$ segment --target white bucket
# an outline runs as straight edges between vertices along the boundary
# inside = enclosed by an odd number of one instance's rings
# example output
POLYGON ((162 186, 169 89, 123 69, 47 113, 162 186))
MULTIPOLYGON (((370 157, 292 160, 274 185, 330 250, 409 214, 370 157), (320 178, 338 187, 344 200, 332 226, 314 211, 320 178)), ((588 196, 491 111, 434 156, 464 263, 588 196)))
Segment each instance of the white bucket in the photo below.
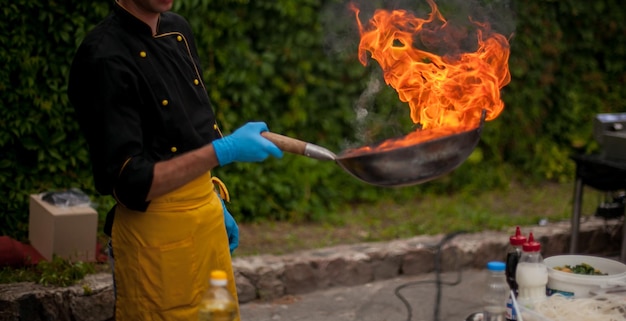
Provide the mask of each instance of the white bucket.
POLYGON ((600 257, 580 255, 561 255, 546 258, 544 261, 548 268, 548 279, 547 290, 548 294, 559 293, 566 296, 578 298, 590 297, 589 291, 618 286, 626 286, 626 265, 617 261, 600 257), (589 275, 577 274, 559 271, 554 269, 554 267, 561 267, 565 265, 573 266, 582 264, 583 262, 608 275, 589 275))

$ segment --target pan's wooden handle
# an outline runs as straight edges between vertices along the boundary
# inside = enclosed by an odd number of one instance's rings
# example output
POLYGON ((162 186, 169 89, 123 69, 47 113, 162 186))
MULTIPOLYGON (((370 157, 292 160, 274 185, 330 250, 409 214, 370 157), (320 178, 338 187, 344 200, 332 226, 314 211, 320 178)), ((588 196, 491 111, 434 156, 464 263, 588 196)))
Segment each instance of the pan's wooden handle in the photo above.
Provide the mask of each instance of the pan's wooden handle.
POLYGON ((301 155, 305 155, 305 150, 308 143, 300 140, 279 134, 271 132, 261 132, 262 136, 274 143, 277 147, 283 151, 295 154, 301 155))

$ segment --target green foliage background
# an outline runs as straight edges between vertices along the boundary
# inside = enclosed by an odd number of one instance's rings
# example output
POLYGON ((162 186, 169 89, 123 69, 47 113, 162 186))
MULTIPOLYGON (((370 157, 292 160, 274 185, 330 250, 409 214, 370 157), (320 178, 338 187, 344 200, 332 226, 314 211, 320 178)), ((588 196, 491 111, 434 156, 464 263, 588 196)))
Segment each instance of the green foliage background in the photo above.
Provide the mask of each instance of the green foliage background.
MULTIPOLYGON (((287 154, 280 160, 273 159, 257 164, 231 164, 214 172, 226 182, 234 199, 229 207, 237 219, 321 220, 345 205, 389 199, 401 202, 427 191, 442 193, 475 192, 491 188, 503 188, 512 180, 537 181, 546 180, 567 181, 573 178, 574 165, 567 157, 574 152, 593 152, 599 149, 592 136, 593 116, 599 112, 626 112, 624 84, 626 80, 626 13, 618 0, 582 0, 483 1, 487 8, 512 10, 496 16, 515 28, 509 31, 511 47, 510 68, 513 81, 501 91, 506 107, 497 119, 486 124, 480 144, 468 161, 448 176, 425 184, 402 188, 379 188, 357 181, 335 164, 287 154)), ((340 151, 348 146, 366 142, 356 133, 364 133, 369 140, 407 132, 408 108, 399 102, 393 90, 383 86, 370 103, 370 121, 362 132, 363 124, 356 123, 354 106, 368 87, 381 81, 376 62, 364 67, 357 60, 358 37, 353 16, 344 1, 322 0, 176 0, 174 10, 187 17, 196 35, 206 81, 223 133, 228 134, 251 119, 266 121, 271 130, 340 151)), ((105 213, 112 204, 110 197, 101 197, 94 191, 86 145, 78 130, 66 93, 68 71, 75 50, 86 33, 109 12, 113 0, 82 1, 78 0, 37 1, 14 0, 0 8, 0 56, 5 65, 0 72, 0 186, 3 196, 0 201, 0 234, 26 239, 29 194, 77 186, 92 195, 100 213, 105 213)), ((455 13, 456 7, 449 1, 437 1, 444 16, 455 13)), ((404 1, 425 14, 425 0, 404 1)), ((383 6, 386 1, 368 1, 367 7, 383 6)))

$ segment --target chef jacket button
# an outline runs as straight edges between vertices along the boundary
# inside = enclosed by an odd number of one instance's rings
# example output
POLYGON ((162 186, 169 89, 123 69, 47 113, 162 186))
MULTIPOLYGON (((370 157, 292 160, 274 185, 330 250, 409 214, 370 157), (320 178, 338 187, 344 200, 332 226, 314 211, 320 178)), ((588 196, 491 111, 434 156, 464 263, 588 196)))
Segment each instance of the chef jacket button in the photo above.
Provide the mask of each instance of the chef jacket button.
POLYGON ((176 153, 177 152, 177 148, 174 146, 175 147, 171 147, 171 149, 170 149, 172 153, 176 153))
POLYGON ((200 83, 198 79, 194 79, 193 81, 194 85, 199 85, 199 83, 200 83))
POLYGON ((168 100, 162 100, 161 104, 164 106, 167 106, 169 104, 168 100))
POLYGON ((148 54, 144 51, 142 51, 139 53, 140 57, 145 58, 147 55, 148 54))
POLYGON ((182 36, 178 35, 177 37, 177 41, 180 42, 183 40, 182 36))

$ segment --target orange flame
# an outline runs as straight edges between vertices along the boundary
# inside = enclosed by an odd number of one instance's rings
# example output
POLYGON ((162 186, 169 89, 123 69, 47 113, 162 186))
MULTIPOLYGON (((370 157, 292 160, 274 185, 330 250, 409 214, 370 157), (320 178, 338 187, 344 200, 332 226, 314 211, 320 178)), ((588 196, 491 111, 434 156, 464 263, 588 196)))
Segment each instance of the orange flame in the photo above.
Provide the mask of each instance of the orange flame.
POLYGON ((422 125, 420 129, 400 139, 385 142, 375 148, 380 149, 402 146, 407 146, 428 140, 477 128, 483 111, 487 111, 485 120, 494 120, 505 107, 500 98, 500 89, 510 82, 510 74, 508 68, 508 61, 510 50, 508 41, 503 35, 490 31, 490 24, 470 21, 476 30, 473 34, 451 26, 438 10, 433 0, 427 0, 432 10, 428 19, 421 19, 404 10, 377 10, 367 26, 363 25, 359 18, 359 9, 352 3, 351 8, 355 13, 360 32, 359 61, 366 66, 368 59, 368 54, 381 65, 386 83, 396 90, 401 101, 408 102, 413 123, 422 125), (438 47, 459 48, 460 42, 467 43, 468 39, 475 43, 475 50, 442 55, 418 48, 435 43, 438 47))

